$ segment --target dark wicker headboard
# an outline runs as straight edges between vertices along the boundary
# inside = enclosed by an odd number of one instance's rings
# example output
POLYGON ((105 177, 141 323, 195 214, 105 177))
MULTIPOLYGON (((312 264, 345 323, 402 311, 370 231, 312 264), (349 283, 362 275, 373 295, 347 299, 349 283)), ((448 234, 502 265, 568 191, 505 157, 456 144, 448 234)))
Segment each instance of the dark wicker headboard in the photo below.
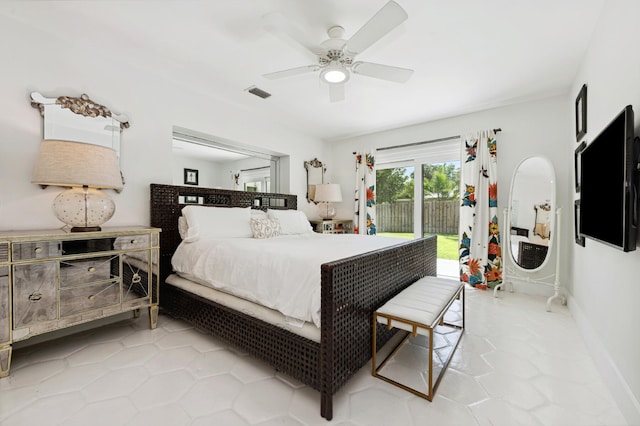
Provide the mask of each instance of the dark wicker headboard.
POLYGON ((193 203, 210 206, 227 207, 250 207, 261 210, 274 209, 297 209, 297 195, 239 191, 209 188, 152 184, 150 184, 150 226, 162 228, 160 250, 160 279, 162 284, 171 271, 171 257, 181 241, 178 231, 178 219, 181 215, 181 211, 184 206, 193 203))

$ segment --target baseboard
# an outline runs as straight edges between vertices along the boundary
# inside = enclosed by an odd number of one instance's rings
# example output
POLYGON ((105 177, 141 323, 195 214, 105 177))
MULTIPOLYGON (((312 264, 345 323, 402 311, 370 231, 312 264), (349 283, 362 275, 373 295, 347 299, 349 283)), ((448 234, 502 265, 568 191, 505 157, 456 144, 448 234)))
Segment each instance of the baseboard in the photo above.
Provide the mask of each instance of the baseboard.
POLYGON ((614 362, 606 348, 601 344, 602 340, 597 334, 592 326, 572 297, 568 297, 568 307, 573 316, 589 352, 592 357, 596 367, 607 387, 611 393, 619 408, 629 425, 640 425, 640 403, 633 394, 628 384, 614 362))

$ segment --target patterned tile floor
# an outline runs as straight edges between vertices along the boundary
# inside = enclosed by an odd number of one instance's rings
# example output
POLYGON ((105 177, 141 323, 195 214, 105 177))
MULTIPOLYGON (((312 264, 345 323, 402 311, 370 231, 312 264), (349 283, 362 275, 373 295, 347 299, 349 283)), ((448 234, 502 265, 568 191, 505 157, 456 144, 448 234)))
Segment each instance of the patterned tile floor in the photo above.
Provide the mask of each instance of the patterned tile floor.
MULTIPOLYGON (((126 320, 100 328, 15 350, 10 377, 0 380, 0 422, 3 426, 24 425, 111 425, 327 425, 319 414, 319 393, 276 372, 268 366, 228 346, 216 338, 201 333, 183 322, 161 314, 157 330, 149 330, 147 318, 143 315, 138 319, 126 320)), ((490 292, 467 289, 466 317, 467 329, 432 403, 370 376, 370 365, 365 366, 334 398, 334 425, 624 425, 625 421, 604 385, 578 333, 575 323, 566 307, 554 304, 550 313, 545 311, 545 298, 504 292, 495 300, 490 292)))

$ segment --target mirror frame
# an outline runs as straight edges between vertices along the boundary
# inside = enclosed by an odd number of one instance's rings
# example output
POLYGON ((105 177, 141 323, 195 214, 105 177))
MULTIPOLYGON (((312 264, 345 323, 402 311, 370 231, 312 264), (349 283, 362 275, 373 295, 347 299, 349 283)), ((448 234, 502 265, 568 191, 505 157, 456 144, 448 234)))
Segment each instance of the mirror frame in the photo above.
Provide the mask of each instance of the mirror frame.
POLYGON ((32 100, 31 106, 38 109, 43 119, 42 139, 54 139, 67 140, 103 146, 114 149, 119 160, 120 157, 120 147, 123 129, 131 127, 126 116, 112 113, 107 107, 91 100, 85 93, 79 97, 61 96, 54 98, 48 98, 37 92, 32 92, 30 96, 32 100), (109 145, 103 140, 109 135, 103 130, 111 130, 109 145), (63 115, 65 119, 57 116, 59 111, 62 115, 67 109, 70 114, 63 115), (100 120, 94 123, 85 119, 95 119, 100 120), (82 133, 84 137, 78 137, 78 133, 82 133), (50 135, 55 128, 56 134, 50 135), (117 130, 117 141, 114 139, 117 130), (96 137, 92 141, 91 135, 96 137), (73 129, 78 130, 72 134, 73 129), (119 123, 117 128, 114 124, 119 123))
POLYGON ((307 186, 306 197, 307 201, 311 203, 317 204, 317 202, 313 200, 314 196, 315 189, 315 185, 322 184, 324 183, 324 178, 326 170, 326 166, 320 161, 316 158, 312 159, 314 160, 304 162, 304 166, 306 170, 307 178, 307 186), (310 175, 314 170, 312 169, 320 169, 320 181, 318 182, 310 180, 310 175), (311 188, 313 185, 313 189, 311 188))
MULTIPOLYGON (((556 237, 557 232, 556 227, 556 214, 557 210, 556 187, 557 182, 556 179, 555 169, 552 162, 546 157, 542 156, 531 156, 525 158, 518 163, 513 172, 510 186, 509 197, 508 212, 505 225, 505 236, 506 248, 509 253, 509 257, 517 269, 521 271, 530 273, 538 271, 544 268, 548 262, 554 245, 553 242, 556 237), (549 168, 551 181, 551 192, 549 202, 551 206, 550 219, 550 235, 547 252, 542 263, 535 268, 528 269, 523 267, 515 260, 513 252, 511 249, 511 236, 513 201, 514 184, 516 179, 517 174, 523 163, 533 158, 537 158, 546 162, 549 168)), ((532 208, 535 208, 536 204, 532 202, 532 208)))

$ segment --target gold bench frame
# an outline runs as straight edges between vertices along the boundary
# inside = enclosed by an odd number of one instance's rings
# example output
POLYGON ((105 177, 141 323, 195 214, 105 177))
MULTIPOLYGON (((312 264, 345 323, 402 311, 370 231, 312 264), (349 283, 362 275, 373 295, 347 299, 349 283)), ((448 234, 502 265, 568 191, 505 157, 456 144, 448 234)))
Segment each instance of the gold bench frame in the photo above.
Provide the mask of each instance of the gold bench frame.
POLYGON ((465 306, 464 283, 442 309, 432 324, 428 325, 411 321, 395 316, 380 313, 376 310, 373 315, 372 350, 372 375, 387 382, 397 386, 429 401, 431 401, 439 384, 460 341, 464 332, 465 324, 465 306), (428 331, 429 345, 428 376, 428 386, 427 393, 422 392, 384 376, 380 372, 391 358, 396 354, 408 338, 417 336, 418 327, 428 331), (407 335, 397 344, 386 358, 382 362, 380 366, 376 367, 376 345, 378 317, 387 319, 387 329, 393 328, 392 321, 397 321, 412 326, 412 332, 407 332, 407 335), (439 325, 446 325, 460 330, 461 331, 448 357, 444 360, 442 369, 438 375, 434 384, 433 379, 433 345, 434 329, 439 325), (445 322, 444 318, 451 305, 457 300, 461 300, 461 325, 449 323, 445 322))

